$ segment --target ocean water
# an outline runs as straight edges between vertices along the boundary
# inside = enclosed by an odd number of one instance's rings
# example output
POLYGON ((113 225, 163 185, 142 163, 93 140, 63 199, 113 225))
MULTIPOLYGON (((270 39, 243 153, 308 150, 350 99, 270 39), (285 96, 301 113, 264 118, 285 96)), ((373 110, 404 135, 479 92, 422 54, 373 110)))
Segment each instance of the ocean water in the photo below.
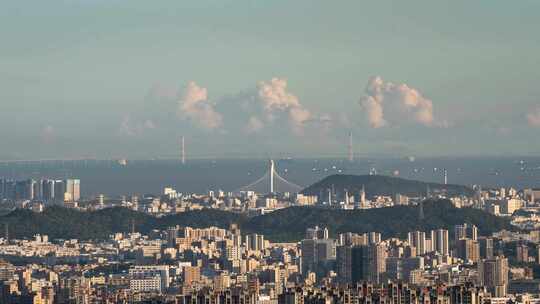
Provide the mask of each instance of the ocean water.
MULTIPOLYGON (((0 163, 0 177, 16 179, 38 178, 80 178, 82 195, 88 199, 102 193, 108 196, 155 194, 161 193, 163 188, 169 186, 182 193, 205 193, 210 190, 234 191, 260 178, 268 169, 268 160, 260 159, 206 159, 204 160, 188 160, 184 166, 177 160, 128 160, 126 165, 121 165, 116 161, 93 160, 77 161, 44 161, 0 163)), ((485 188, 492 187, 540 188, 540 157, 516 158, 396 158, 388 159, 366 158, 358 159, 351 163, 342 159, 284 159, 276 160, 276 169, 280 176, 300 186, 307 186, 331 174, 367 174, 372 173, 398 176, 403 178, 443 183, 444 179, 444 169, 448 171, 448 182, 452 184, 473 185, 481 185, 485 188)))

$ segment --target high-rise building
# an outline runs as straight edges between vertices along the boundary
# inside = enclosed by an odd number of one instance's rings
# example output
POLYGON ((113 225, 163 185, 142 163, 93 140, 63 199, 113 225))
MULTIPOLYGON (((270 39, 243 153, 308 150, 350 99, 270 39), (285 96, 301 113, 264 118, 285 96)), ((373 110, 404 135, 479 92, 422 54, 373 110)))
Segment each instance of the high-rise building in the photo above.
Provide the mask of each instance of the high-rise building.
POLYGON ((415 231, 413 232, 409 232, 408 235, 408 243, 412 246, 416 248, 416 255, 424 255, 426 252, 426 241, 425 232, 419 231, 415 231))
POLYGON ((494 254, 493 239, 489 237, 481 237, 479 238, 480 254, 481 258, 485 259, 489 259, 493 258, 494 254))
POLYGON ((343 283, 352 283, 352 246, 348 245, 337 246, 336 255, 336 268, 339 281, 343 283))
POLYGON ((386 273, 390 279, 398 281, 409 281, 410 279, 411 272, 415 270, 424 270, 424 257, 403 258, 393 257, 388 257, 386 260, 386 273))
POLYGON ((474 263, 478 261, 480 258, 480 249, 478 241, 466 238, 462 238, 457 241, 457 256, 465 261, 470 261, 474 263))
POLYGON ((439 229, 431 231, 432 250, 439 253, 440 254, 445 256, 449 255, 449 235, 448 230, 444 229, 439 229))
POLYGON ((373 269, 372 262, 372 253, 370 250, 370 246, 356 246, 351 249, 351 281, 354 285, 363 281, 371 281, 373 269))
POLYGON ((42 181, 42 189, 43 195, 42 199, 46 202, 49 202, 54 200, 55 198, 55 181, 53 180, 47 179, 42 181))
POLYGON ((380 244, 375 244, 373 245, 352 247, 351 252, 351 282, 354 284, 364 281, 368 281, 376 283, 380 283, 380 275, 386 271, 386 251, 384 246, 380 244))
POLYGON ((320 226, 314 226, 316 227, 306 229, 306 234, 305 238, 308 239, 328 239, 329 237, 329 231, 326 227, 324 228, 318 227, 320 226))
POLYGON ((78 179, 66 179, 65 182, 66 189, 65 190, 65 195, 64 200, 67 201, 71 202, 75 202, 80 200, 80 180, 78 179))
POLYGON ((13 200, 16 199, 16 195, 17 185, 16 181, 12 180, 5 180, 4 183, 4 198, 7 199, 13 200))
POLYGON ((306 274, 311 271, 313 272, 317 272, 319 268, 324 267, 327 263, 336 259, 336 245, 334 239, 303 239, 300 244, 302 255, 302 274, 306 274))
POLYGON ((526 244, 522 244, 518 243, 516 246, 516 260, 519 262, 528 262, 529 260, 528 251, 528 247, 526 244))
POLYGON ((34 190, 35 190, 34 186, 36 182, 36 181, 32 179, 27 179, 29 180, 25 180, 17 181, 15 183, 15 195, 14 199, 17 200, 33 200, 34 198, 34 190))
POLYGON ((366 194, 364 185, 362 185, 362 187, 359 193, 358 202, 357 208, 365 208, 366 206, 366 194))
POLYGON ((43 180, 33 181, 33 199, 38 200, 43 200, 43 180))
POLYGON ((245 235, 245 245, 248 250, 257 251, 264 250, 265 248, 265 244, 264 235, 255 234, 245 235))
POLYGON ((167 247, 171 248, 175 248, 176 246, 176 238, 178 237, 179 227, 177 226, 172 226, 167 229, 167 247))
POLYGON ((368 240, 368 244, 377 244, 381 242, 381 233, 377 232, 371 232, 367 233, 368 240))
POLYGON ((502 297, 506 296, 507 289, 509 280, 508 277, 508 260, 503 257, 495 257, 495 258, 483 260, 478 263, 479 280, 480 285, 484 286, 491 292, 492 296, 497 297, 502 297))
POLYGON ((35 194, 36 186, 36 181, 32 179, 30 179, 26 181, 25 190, 25 198, 31 200, 35 199, 36 193, 35 194))
POLYGON ((465 223, 462 225, 457 225, 454 227, 455 239, 456 241, 461 239, 464 238, 468 238, 472 240, 477 240, 478 236, 478 228, 474 225, 473 225, 465 223))
POLYGON ((65 197, 66 189, 66 185, 64 181, 62 180, 55 180, 54 183, 54 200, 57 202, 63 202, 65 197))

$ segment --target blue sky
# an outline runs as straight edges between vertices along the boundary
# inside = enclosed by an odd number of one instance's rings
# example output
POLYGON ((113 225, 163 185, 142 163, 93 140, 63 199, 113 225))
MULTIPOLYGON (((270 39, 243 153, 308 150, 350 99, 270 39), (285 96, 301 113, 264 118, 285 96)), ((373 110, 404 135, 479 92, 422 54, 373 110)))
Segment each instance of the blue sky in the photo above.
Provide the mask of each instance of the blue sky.
POLYGON ((540 151, 538 132, 540 128, 540 17, 540 2, 532 0, 506 1, 326 1, 322 0, 270 1, 217 0, 179 1, 99 0, 33 1, 0 1, 0 159, 83 157, 115 157, 144 158, 174 156, 178 148, 178 138, 184 135, 193 156, 260 156, 289 154, 293 156, 328 156, 344 154, 348 131, 353 131, 356 151, 361 155, 534 155, 540 151))

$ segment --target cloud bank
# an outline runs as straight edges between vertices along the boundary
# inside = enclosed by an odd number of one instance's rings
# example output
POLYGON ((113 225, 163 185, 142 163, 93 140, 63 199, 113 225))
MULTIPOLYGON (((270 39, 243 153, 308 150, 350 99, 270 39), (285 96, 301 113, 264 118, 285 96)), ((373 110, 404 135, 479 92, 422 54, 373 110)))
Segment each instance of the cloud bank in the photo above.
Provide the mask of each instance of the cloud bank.
POLYGON ((530 127, 540 127, 540 106, 538 106, 526 115, 527 121, 530 127))
POLYGON ((296 134, 302 134, 305 123, 312 118, 311 112, 304 107, 300 102, 298 98, 287 90, 288 83, 285 79, 279 78, 273 78, 268 81, 259 81, 255 101, 260 104, 258 113, 253 113, 249 120, 247 128, 250 132, 257 132, 263 129, 264 125, 273 123, 285 115, 292 130, 296 134), (260 117, 264 117, 265 123, 260 117))
POLYGON ((188 119, 197 126, 207 129, 215 129, 221 127, 223 122, 222 115, 215 110, 214 105, 208 102, 208 98, 207 89, 199 86, 193 81, 190 81, 187 85, 178 103, 178 116, 184 119, 188 119))
POLYGON ((390 82, 385 82, 380 76, 375 76, 369 80, 365 90, 365 95, 361 98, 360 103, 370 127, 375 128, 379 128, 391 125, 401 125, 405 123, 414 123, 429 127, 447 125, 443 122, 436 124, 433 111, 433 102, 425 97, 416 89, 412 88, 405 84, 397 84, 390 82))
MULTIPOLYGON (((321 139, 328 135, 335 135, 346 129, 354 128, 358 120, 350 110, 342 110, 336 113, 317 113, 308 108, 295 93, 291 92, 288 81, 284 78, 276 77, 260 81, 245 90, 232 95, 221 96, 215 99, 209 99, 208 89, 199 85, 194 81, 189 81, 180 91, 163 85, 155 85, 148 96, 153 102, 136 122, 132 122, 129 116, 124 118, 120 130, 120 134, 134 136, 147 129, 156 128, 152 121, 160 121, 160 126, 168 129, 175 128, 181 129, 195 127, 200 130, 217 131, 221 134, 236 134, 270 136, 277 134, 300 137, 321 139)), ((360 100, 361 108, 370 127, 375 129, 387 126, 396 126, 405 127, 415 125, 430 127, 441 127, 446 125, 444 121, 435 119, 433 102, 424 96, 416 89, 405 84, 388 82, 377 76, 369 79, 364 95, 360 100)))

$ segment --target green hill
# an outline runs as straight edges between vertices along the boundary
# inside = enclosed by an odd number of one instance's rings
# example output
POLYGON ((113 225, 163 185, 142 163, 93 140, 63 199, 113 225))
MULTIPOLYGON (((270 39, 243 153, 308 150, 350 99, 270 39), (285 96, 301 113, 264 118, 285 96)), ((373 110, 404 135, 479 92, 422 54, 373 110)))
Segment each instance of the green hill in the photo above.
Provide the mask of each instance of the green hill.
POLYGON ((426 231, 439 228, 451 229, 455 225, 467 222, 478 226, 480 234, 488 234, 503 229, 512 229, 508 219, 497 217, 477 209, 467 208, 456 208, 447 200, 425 201, 423 208, 424 212, 424 220, 419 219, 419 209, 415 206, 400 206, 384 208, 361 210, 340 210, 303 207, 296 207, 279 210, 264 216, 256 217, 245 223, 243 228, 249 231, 254 231, 266 235, 271 239, 280 241, 297 240, 302 238, 306 229, 315 225, 327 226, 333 234, 348 232, 368 232, 373 231, 382 233, 384 237, 398 236, 403 237, 410 231, 419 230, 426 231))
POLYGON ((113 233, 130 231, 133 222, 137 231, 146 233, 154 229, 164 229, 174 225, 198 227, 214 226, 228 228, 231 223, 239 224, 243 232, 264 234, 268 239, 275 241, 296 241, 302 238, 306 229, 316 225, 328 227, 332 234, 347 232, 365 232, 374 231, 381 232, 385 237, 394 236, 404 236, 408 231, 441 228, 451 229, 454 225, 466 222, 478 225, 481 234, 488 234, 503 229, 512 229, 508 219, 496 217, 480 210, 467 208, 455 208, 446 200, 424 202, 424 220, 419 220, 417 206, 403 206, 364 210, 340 210, 311 207, 293 207, 280 210, 264 215, 249 218, 241 214, 209 209, 187 212, 158 218, 123 208, 113 208, 90 212, 85 212, 59 207, 49 207, 42 213, 36 213, 26 210, 16 210, 0 218, 0 225, 9 224, 10 236, 18 238, 31 237, 35 234, 46 234, 53 238, 102 239, 113 233))
POLYGON ((124 208, 112 208, 91 212, 86 212, 55 206, 46 208, 42 213, 35 213, 31 211, 18 209, 4 216, 0 217, 0 224, 3 228, 6 223, 8 224, 10 237, 15 238, 31 237, 36 234, 46 234, 53 238, 59 238, 68 239, 72 238, 85 239, 104 238, 114 232, 129 231, 132 222, 148 228, 157 224, 158 219, 145 214, 137 212, 124 208))
POLYGON ((428 188, 434 193, 444 193, 450 196, 468 195, 469 196, 473 194, 473 190, 468 187, 460 185, 448 185, 433 183, 429 183, 388 176, 378 175, 331 175, 316 183, 308 187, 302 191, 304 194, 317 195, 324 193, 332 188, 340 192, 344 189, 348 189, 349 193, 356 193, 364 187, 367 196, 384 195, 391 196, 397 193, 413 197, 425 196, 428 188))

